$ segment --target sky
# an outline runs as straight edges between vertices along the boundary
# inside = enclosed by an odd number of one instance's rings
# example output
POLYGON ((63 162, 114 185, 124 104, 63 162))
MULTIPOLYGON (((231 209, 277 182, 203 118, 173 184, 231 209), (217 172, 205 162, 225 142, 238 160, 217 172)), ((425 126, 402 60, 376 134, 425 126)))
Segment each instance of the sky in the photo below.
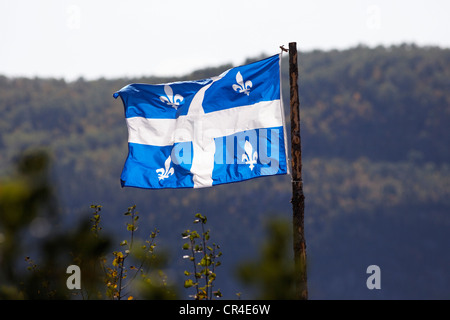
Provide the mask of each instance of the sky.
POLYGON ((450 47, 450 0, 318 0, 310 1, 296 0, 130 0, 126 1, 108 0, 0 0, 0 75, 12 76, 64 78, 69 81, 82 77, 86 79, 151 76, 180 76, 201 68, 213 67, 229 63, 236 65, 243 64, 246 58, 279 53, 281 44, 288 48, 288 42, 296 42, 298 51, 345 49, 362 44, 370 47, 396 45, 403 43, 450 47))

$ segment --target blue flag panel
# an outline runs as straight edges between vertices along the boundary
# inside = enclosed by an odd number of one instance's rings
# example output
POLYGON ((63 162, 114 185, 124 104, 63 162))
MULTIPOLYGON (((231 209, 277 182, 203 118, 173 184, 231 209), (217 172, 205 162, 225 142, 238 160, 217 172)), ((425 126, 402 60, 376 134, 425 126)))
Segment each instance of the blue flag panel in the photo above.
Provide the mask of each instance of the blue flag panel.
POLYGON ((209 79, 153 85, 145 84, 130 84, 113 94, 115 98, 120 97, 123 101, 128 131, 128 154, 121 176, 122 186, 154 189, 163 188, 200 188, 226 183, 237 182, 263 176, 285 174, 287 173, 284 119, 280 96, 280 81, 279 56, 276 55, 260 61, 230 69, 218 76, 209 79))

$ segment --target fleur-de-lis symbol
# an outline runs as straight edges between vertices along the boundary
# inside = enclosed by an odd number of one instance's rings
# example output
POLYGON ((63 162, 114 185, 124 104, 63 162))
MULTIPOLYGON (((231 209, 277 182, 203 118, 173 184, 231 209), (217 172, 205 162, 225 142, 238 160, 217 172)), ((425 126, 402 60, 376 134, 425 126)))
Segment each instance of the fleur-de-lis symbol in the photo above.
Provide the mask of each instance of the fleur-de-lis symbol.
POLYGON ((156 170, 156 172, 158 175, 159 180, 163 180, 166 178, 167 178, 174 173, 174 170, 173 166, 172 169, 170 166, 171 162, 171 158, 170 156, 166 159, 165 164, 165 168, 161 168, 156 170))
POLYGON ((160 96, 160 100, 164 103, 165 103, 177 110, 178 107, 184 103, 184 97, 179 94, 174 95, 172 89, 169 85, 165 85, 164 88, 165 96, 160 96))
POLYGON ((234 90, 240 93, 244 93, 248 96, 252 87, 252 82, 249 80, 244 83, 243 77, 242 76, 240 72, 239 71, 236 75, 236 80, 237 84, 233 84, 233 86, 232 86, 234 90))
POLYGON ((252 155, 253 150, 253 146, 251 144, 247 139, 244 146, 245 153, 243 154, 242 155, 242 160, 245 164, 249 164, 249 167, 251 171, 253 170, 254 166, 257 162, 258 154, 256 150, 252 155))

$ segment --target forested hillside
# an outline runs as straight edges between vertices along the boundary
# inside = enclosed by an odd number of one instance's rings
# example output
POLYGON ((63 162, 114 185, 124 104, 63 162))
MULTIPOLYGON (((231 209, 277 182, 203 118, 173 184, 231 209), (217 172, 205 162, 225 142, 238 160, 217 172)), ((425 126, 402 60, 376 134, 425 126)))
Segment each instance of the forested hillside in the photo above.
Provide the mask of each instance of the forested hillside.
MULTIPOLYGON (((299 63, 304 182, 306 200, 305 219, 309 266, 310 298, 448 298, 450 292, 449 255, 450 199, 450 50, 433 47, 418 47, 414 45, 370 48, 362 46, 345 50, 300 52, 299 63), (371 264, 380 264, 383 276, 383 289, 377 292, 366 289, 366 267, 371 264)), ((43 147, 51 154, 53 179, 60 209, 68 223, 82 217, 91 204, 102 204, 108 214, 104 219, 107 229, 116 232, 118 218, 128 206, 136 203, 149 230, 156 226, 161 229, 161 240, 177 257, 180 244, 179 235, 197 211, 208 216, 210 227, 223 247, 223 286, 228 288, 228 298, 234 298, 234 293, 245 290, 224 278, 233 277, 235 265, 242 259, 257 254, 258 245, 263 237, 263 222, 271 216, 290 218, 290 176, 268 177, 242 183, 199 190, 157 190, 121 189, 119 177, 127 152, 127 132, 121 101, 113 99, 112 94, 129 83, 160 83, 215 76, 232 66, 225 65, 199 70, 180 78, 99 79, 91 82, 82 79, 72 82, 56 79, 0 78, 0 174, 5 177, 9 175, 15 159, 24 150, 43 147)), ((287 120, 289 115, 288 63, 286 54, 283 61, 283 94, 287 120)))

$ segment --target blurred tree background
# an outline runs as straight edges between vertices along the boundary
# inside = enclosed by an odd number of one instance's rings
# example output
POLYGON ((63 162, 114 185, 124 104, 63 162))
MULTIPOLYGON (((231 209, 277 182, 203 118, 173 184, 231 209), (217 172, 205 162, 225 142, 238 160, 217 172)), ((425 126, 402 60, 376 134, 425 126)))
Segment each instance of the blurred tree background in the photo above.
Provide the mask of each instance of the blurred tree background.
MULTIPOLYGON (((361 46, 343 50, 300 52, 299 63, 305 201, 305 227, 309 265, 309 297, 322 299, 395 298, 448 298, 450 283, 449 267, 450 225, 450 136, 447 131, 450 118, 450 50, 436 47, 418 47, 413 44, 369 48, 361 46), (379 264, 382 274, 382 290, 370 291, 365 286, 367 265, 379 264)), ((135 203, 140 210, 141 229, 151 232, 155 227, 159 229, 158 244, 166 253, 167 276, 177 283, 184 283, 183 266, 180 234, 190 223, 191 215, 199 211, 208 216, 208 223, 224 254, 216 285, 226 297, 234 298, 236 292, 243 292, 242 298, 261 297, 257 291, 248 296, 235 275, 243 261, 266 259, 261 249, 268 234, 264 228, 268 220, 280 218, 289 221, 291 214, 291 185, 289 176, 280 176, 198 190, 157 190, 121 189, 119 177, 127 152, 127 131, 121 102, 112 98, 112 93, 129 83, 162 83, 215 76, 232 66, 224 65, 195 71, 183 77, 173 78, 154 77, 65 81, 58 79, 0 77, 0 184, 0 229, 1 285, 3 297, 18 297, 19 272, 36 263, 41 273, 56 265, 66 280, 65 268, 59 268, 73 259, 69 254, 83 251, 85 247, 77 237, 90 241, 83 233, 89 234, 89 214, 85 210, 92 204, 103 204, 105 213, 102 217, 104 242, 99 242, 83 255, 97 257, 110 250, 128 234, 123 225, 123 209, 135 203), (43 243, 52 254, 41 253, 43 243), (68 244, 63 250, 56 244, 68 244), (55 240, 64 235, 65 241, 55 240), (23 261, 27 255, 32 261, 23 261)), ((284 105, 289 112, 288 64, 284 56, 282 69, 284 105)), ((49 287, 40 289, 40 293, 63 292, 49 287)), ((29 271, 22 287, 34 282, 29 271)))

